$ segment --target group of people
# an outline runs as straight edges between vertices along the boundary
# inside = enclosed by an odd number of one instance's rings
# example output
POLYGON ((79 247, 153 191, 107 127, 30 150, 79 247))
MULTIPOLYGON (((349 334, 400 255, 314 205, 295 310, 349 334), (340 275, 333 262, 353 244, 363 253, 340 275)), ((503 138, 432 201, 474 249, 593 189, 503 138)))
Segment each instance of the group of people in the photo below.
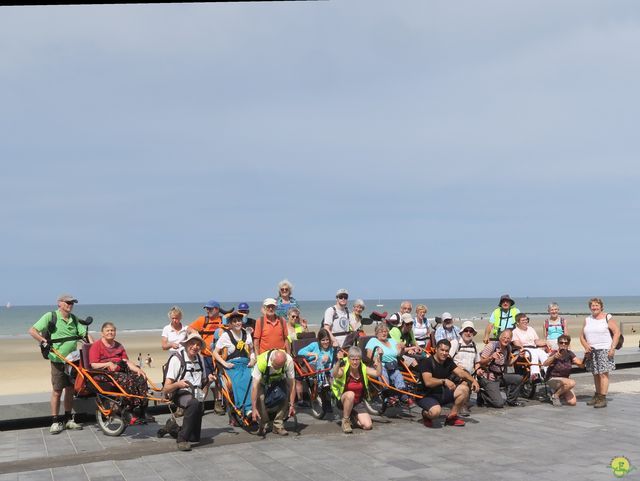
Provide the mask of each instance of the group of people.
MULTIPOLYGON (((218 301, 210 300, 203 306, 204 314, 188 325, 184 324, 182 311, 174 305, 168 312, 169 324, 162 329, 161 346, 168 354, 165 370, 164 391, 184 412, 184 420, 177 436, 178 449, 187 450, 200 439, 201 403, 211 391, 216 414, 224 414, 218 365, 231 380, 236 408, 257 424, 260 434, 270 428, 275 434, 288 435, 283 421, 305 405, 301 377, 296 377, 294 355, 305 357, 321 374, 320 382, 334 398, 342 413, 342 430, 351 433, 354 424, 363 429, 371 429, 373 421, 362 403, 369 395, 369 378, 379 378, 402 394, 393 401, 421 407, 424 425, 430 427, 439 416, 443 405, 453 404, 444 424, 462 427, 469 412, 471 391, 477 393, 477 404, 498 408, 521 405, 518 398, 523 376, 509 370, 517 356, 526 354, 532 381, 544 378, 553 390, 553 405, 575 405, 574 381, 569 378, 572 366, 584 366, 594 374, 595 394, 588 404, 598 408, 605 407, 609 372, 615 369, 614 354, 621 332, 612 317, 604 312, 602 299, 594 298, 589 301, 591 315, 585 319, 580 339, 585 352, 583 361, 569 349, 571 340, 557 304, 550 303, 542 339, 529 324, 529 317, 517 309, 514 300, 504 294, 490 317, 483 336, 484 347, 480 350, 473 339, 477 333, 473 321, 464 321, 458 328, 449 312, 430 325, 427 305, 417 305, 414 316, 412 302, 402 301, 399 311, 375 325, 375 333, 361 350, 357 342, 364 334, 364 302, 359 298, 348 308, 349 292, 345 289, 337 290, 335 304, 326 309, 316 340, 293 353, 294 341, 309 329, 307 321, 303 319, 290 282, 284 279, 278 286, 278 296, 263 300, 260 317, 249 318, 249 303, 242 302, 230 312, 223 312, 218 301), (402 366, 408 366, 419 380, 418 396, 407 395, 402 366), (506 392, 506 402, 500 392, 503 386, 506 392)), ((101 338, 95 342, 71 311, 77 300, 68 294, 58 297, 58 309, 43 315, 28 332, 42 345, 52 344, 61 356, 66 357, 76 349, 77 339, 83 337, 90 343, 90 367, 107 371, 131 392, 140 396, 131 417, 131 423, 148 421, 144 396, 147 391, 146 375, 140 366, 130 360, 123 346, 115 340, 116 326, 109 321, 102 325, 101 338), (51 338, 52 331, 61 342, 51 338)), ((65 429, 81 429, 72 416, 73 385, 65 372, 63 359, 51 352, 51 409, 53 421, 50 431, 54 435, 65 429), (64 417, 58 414, 63 391, 64 395, 64 417)))

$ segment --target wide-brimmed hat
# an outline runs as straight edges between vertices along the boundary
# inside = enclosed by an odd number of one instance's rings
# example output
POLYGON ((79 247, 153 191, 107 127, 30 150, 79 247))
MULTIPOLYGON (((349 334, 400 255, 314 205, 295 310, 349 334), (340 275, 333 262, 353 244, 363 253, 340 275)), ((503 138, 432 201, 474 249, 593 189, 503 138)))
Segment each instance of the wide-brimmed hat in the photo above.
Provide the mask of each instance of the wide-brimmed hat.
POLYGON ((186 347, 189 342, 195 339, 196 340, 200 343, 201 349, 203 349, 207 346, 203 338, 196 332, 191 332, 185 340, 179 343, 185 347, 186 347))
POLYGON ((477 335, 477 331, 476 330, 473 322, 469 320, 462 322, 462 324, 460 330, 460 332, 464 331, 466 329, 471 328, 473 331, 475 336, 476 333, 477 335))
POLYGON ((501 296, 498 304, 499 306, 504 302, 502 301, 508 300, 512 307, 515 303, 515 301, 507 294, 505 294, 501 296))
POLYGON ((244 318, 244 314, 235 310, 226 315, 226 317, 229 321, 234 318, 244 318))

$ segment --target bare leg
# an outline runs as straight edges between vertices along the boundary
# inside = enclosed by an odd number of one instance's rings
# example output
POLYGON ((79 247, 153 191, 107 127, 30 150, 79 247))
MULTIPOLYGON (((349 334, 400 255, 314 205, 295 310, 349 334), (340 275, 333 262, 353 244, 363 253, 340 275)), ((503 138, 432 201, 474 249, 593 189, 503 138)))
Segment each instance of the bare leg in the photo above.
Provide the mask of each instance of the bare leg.
POLYGON ((350 417, 353 407, 355 394, 351 391, 346 391, 341 395, 341 400, 343 407, 343 417, 346 418, 350 417))
POLYGON ((68 386, 64 388, 64 401, 63 399, 65 413, 66 412, 70 412, 72 410, 73 404, 74 389, 73 386, 68 386))
POLYGON ((58 391, 54 390, 53 389, 50 402, 51 406, 51 412, 52 416, 56 416, 59 414, 60 402, 62 394, 62 390, 58 391))
POLYGON ((372 420, 369 414, 367 413, 360 413, 358 414, 357 415, 357 424, 364 430, 371 430, 372 428, 372 420))
POLYGON ((469 389, 466 383, 458 385, 454 392, 454 404, 450 411, 450 417, 456 416, 462 408, 466 402, 469 396, 469 389))

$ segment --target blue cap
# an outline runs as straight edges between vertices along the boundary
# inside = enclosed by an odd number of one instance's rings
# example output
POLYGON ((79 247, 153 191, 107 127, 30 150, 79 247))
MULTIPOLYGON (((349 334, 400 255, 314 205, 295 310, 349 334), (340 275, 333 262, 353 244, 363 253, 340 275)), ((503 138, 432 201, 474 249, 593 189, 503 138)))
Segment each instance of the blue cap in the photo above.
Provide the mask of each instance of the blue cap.
POLYGON ((250 310, 248 303, 244 302, 242 302, 238 305, 237 309, 238 311, 245 310, 250 310))
POLYGON ((220 309, 220 305, 217 301, 213 300, 209 300, 203 307, 204 308, 216 308, 220 309))

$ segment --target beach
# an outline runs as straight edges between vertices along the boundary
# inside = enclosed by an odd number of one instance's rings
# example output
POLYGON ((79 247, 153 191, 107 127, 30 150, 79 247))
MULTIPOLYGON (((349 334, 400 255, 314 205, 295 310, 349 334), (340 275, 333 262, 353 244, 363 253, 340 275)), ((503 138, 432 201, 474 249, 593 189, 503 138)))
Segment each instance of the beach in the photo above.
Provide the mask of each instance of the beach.
MULTIPOLYGON (((51 388, 49 374, 49 363, 42 358, 39 348, 35 341, 30 338, 20 338, 8 339, 1 339, 0 360, 3 366, 2 385, 1 395, 28 394, 49 392, 51 388)), ((162 365, 168 357, 168 352, 161 349, 161 331, 155 332, 119 332, 117 338, 125 347, 130 358, 135 362, 139 352, 145 359, 148 353, 153 360, 151 369, 145 365, 144 370, 149 374, 149 378, 158 384, 162 379, 162 365)), ((636 331, 640 331, 640 316, 625 316, 617 319, 619 324, 624 323, 625 348, 637 349, 640 338, 640 334, 631 332, 632 326, 636 331)), ((565 316, 569 333, 572 338, 571 349, 578 353, 582 351, 579 338, 584 316, 565 316)), ((486 321, 476 321, 475 325, 478 333, 475 340, 480 350, 482 346, 482 336, 483 330, 486 325, 486 321)), ((533 326, 540 336, 543 332, 544 316, 531 316, 533 326)), ((91 331, 95 340, 99 338, 98 333, 91 331)), ((373 333, 373 326, 368 326, 367 331, 373 333)), ((317 326, 311 326, 311 330, 317 330, 317 326)))

